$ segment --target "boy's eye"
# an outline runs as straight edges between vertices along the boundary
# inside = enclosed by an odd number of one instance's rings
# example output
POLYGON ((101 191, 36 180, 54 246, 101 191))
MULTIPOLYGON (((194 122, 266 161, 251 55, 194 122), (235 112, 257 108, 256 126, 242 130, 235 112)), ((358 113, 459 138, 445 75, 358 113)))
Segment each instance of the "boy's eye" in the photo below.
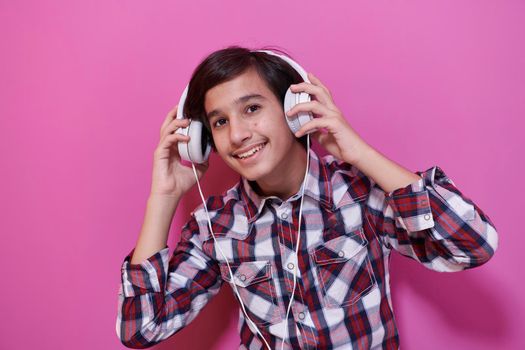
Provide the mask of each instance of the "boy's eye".
POLYGON ((216 120, 213 125, 215 126, 213 127, 219 127, 225 124, 226 123, 226 119, 222 118, 220 118, 216 120))
POLYGON ((250 105, 248 108, 248 110, 253 112, 259 109, 260 109, 260 106, 258 105, 250 105), (254 109, 255 107, 255 110, 254 109))
MULTIPOLYGON (((228 121, 224 118, 217 118, 213 123, 213 127, 215 128, 219 128, 226 124, 227 122, 228 121)), ((259 105, 255 104, 247 107, 246 110, 249 114, 253 113, 260 109, 262 107, 259 105)))

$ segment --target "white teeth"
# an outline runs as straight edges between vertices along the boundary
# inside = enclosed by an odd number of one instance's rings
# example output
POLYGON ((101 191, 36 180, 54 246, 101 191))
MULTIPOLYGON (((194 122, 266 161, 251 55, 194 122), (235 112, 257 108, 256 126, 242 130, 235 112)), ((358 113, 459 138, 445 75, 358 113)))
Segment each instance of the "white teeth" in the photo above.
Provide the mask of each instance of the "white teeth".
POLYGON ((244 153, 236 155, 238 156, 236 157, 243 159, 247 158, 251 156, 257 152, 265 146, 265 142, 264 144, 260 144, 259 146, 255 147, 248 151, 244 153))

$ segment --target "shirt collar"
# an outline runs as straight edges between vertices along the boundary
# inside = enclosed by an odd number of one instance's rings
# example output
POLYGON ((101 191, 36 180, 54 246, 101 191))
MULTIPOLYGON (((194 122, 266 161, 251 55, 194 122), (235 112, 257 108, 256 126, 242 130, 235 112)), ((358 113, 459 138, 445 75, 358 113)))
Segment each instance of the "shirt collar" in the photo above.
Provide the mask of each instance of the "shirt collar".
MULTIPOLYGON (((328 174, 328 170, 322 159, 321 160, 311 148, 309 154, 310 159, 306 187, 304 191, 305 195, 319 202, 326 208, 332 208, 333 204, 330 178, 328 174)), ((261 212, 266 201, 278 197, 272 196, 261 196, 256 193, 249 181, 245 178, 241 176, 239 188, 239 197, 244 204, 249 223, 257 219, 261 212)), ((292 201, 299 200, 302 188, 302 185, 298 192, 289 198, 288 201, 292 201)))

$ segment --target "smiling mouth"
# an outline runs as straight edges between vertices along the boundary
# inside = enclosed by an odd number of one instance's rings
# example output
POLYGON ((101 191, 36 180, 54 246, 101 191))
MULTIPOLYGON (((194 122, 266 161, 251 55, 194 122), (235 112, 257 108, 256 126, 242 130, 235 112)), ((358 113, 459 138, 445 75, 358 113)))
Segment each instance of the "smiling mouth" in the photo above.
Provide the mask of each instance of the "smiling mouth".
POLYGON ((236 155, 234 155, 235 158, 244 159, 250 158, 251 157, 255 154, 261 150, 266 146, 267 142, 264 142, 246 152, 236 155))

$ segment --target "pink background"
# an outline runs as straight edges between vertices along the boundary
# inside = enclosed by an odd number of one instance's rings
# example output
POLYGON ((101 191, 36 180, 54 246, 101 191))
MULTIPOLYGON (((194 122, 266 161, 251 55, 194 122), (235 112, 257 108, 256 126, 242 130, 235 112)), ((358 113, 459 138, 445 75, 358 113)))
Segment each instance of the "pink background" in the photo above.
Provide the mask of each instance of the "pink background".
MULTIPOLYGON (((0 77, 1 226, 0 263, 2 267, 0 349, 124 349, 114 333, 121 262, 137 241, 150 188, 152 159, 164 116, 176 103, 195 66, 208 54, 231 43, 250 46, 279 45, 326 84, 350 124, 372 145, 392 159, 415 172, 438 164, 493 220, 500 235, 500 247, 492 261, 480 268, 455 274, 436 273, 394 253, 392 272, 393 301, 403 349, 525 349, 522 335, 525 312, 523 263, 517 260, 525 240, 521 223, 524 163, 523 117, 525 112, 524 1, 437 0, 431 1, 212 1, 17 1, 0 1, 0 77)), ((234 349, 239 342, 236 332, 237 312, 230 289, 225 287, 192 324, 154 349, 234 349)), ((205 194, 219 193, 231 186, 238 178, 215 157, 204 180, 205 194)), ((171 250, 178 241, 178 231, 198 201, 196 188, 192 189, 176 214, 169 240, 171 250)))

